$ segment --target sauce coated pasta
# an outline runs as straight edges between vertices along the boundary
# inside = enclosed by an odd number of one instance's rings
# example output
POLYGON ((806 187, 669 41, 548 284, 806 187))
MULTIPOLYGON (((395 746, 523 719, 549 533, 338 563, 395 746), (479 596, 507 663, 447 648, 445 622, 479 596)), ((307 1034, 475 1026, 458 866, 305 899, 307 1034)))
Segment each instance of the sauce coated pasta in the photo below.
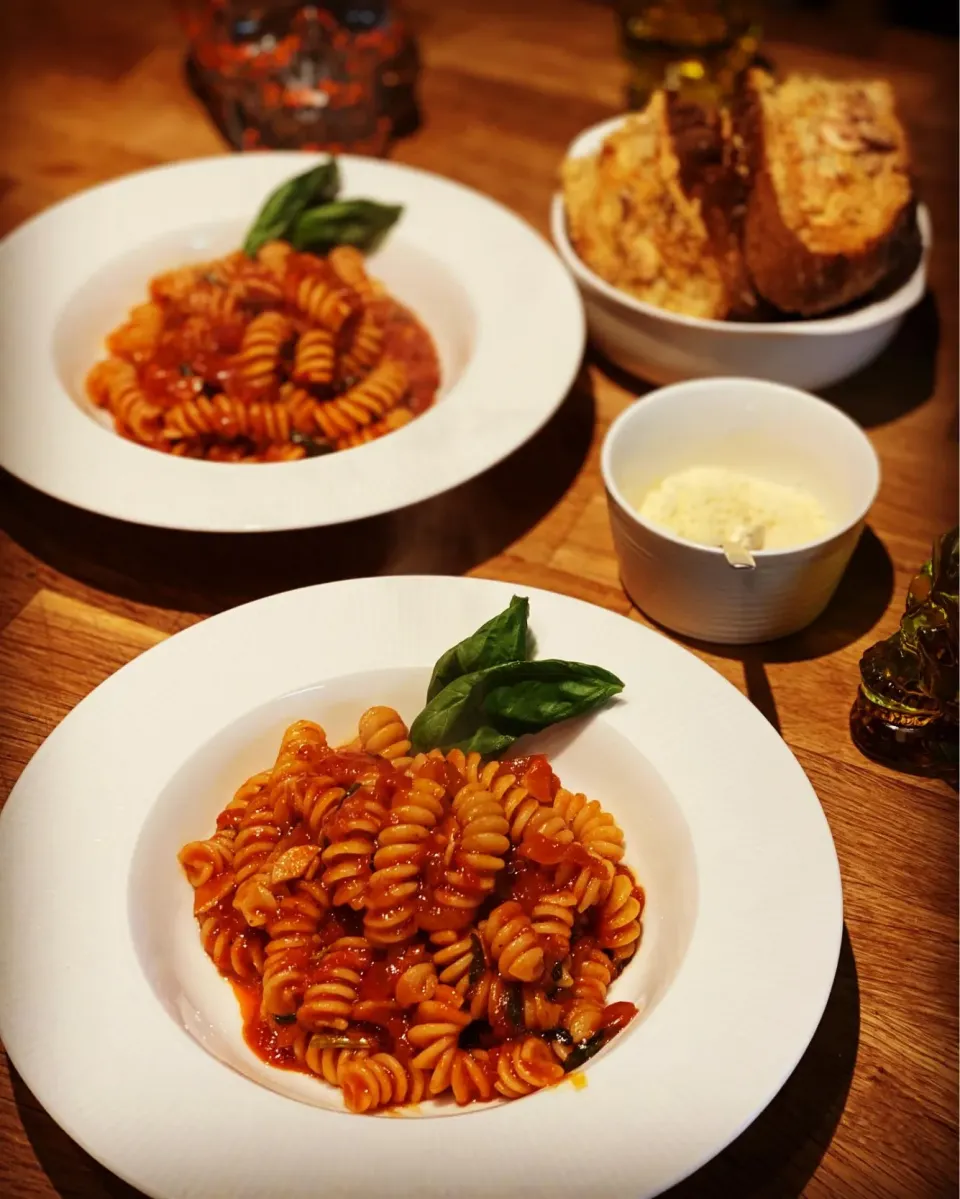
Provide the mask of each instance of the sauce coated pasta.
POLYGON ((433 403, 440 380, 437 352, 425 327, 366 273, 364 255, 353 246, 338 245, 325 257, 293 250, 285 241, 266 242, 252 258, 239 251, 213 261, 178 268, 151 280, 149 301, 132 308, 127 321, 107 337, 109 357, 95 364, 87 378, 87 392, 95 404, 109 412, 120 435, 169 454, 227 462, 273 462, 291 460, 360 445, 403 426, 433 403))
POLYGON ((363 1113, 447 1095, 457 1104, 522 1097, 553 1084, 599 1049, 637 1014, 632 1003, 607 1003, 608 988, 640 946, 644 893, 624 864, 624 834, 597 802, 565 790, 542 755, 499 762, 457 750, 413 755, 406 726, 393 709, 375 706, 362 715, 354 742, 332 749, 319 725, 303 720, 287 728, 274 766, 246 781, 220 814, 211 837, 185 846, 178 857, 193 891, 203 948, 239 994, 247 1044, 275 1066, 311 1073, 340 1089, 347 1109, 363 1113))

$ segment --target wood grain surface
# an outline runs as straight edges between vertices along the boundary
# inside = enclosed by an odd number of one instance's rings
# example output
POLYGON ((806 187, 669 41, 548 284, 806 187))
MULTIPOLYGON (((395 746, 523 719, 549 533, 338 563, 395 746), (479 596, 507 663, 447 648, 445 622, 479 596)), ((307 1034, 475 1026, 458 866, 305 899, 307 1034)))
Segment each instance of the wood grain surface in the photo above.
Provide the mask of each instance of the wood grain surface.
MULTIPOLYGON (((882 460, 883 485, 866 534, 830 609, 805 634, 745 651, 692 644, 691 648, 747 694, 786 738, 816 787, 833 831, 843 874, 846 925, 839 970, 823 1021, 799 1067, 770 1107, 719 1157, 670 1194, 676 1199, 704 1196, 935 1197, 957 1194, 957 795, 943 784, 898 776, 864 760, 848 740, 847 719, 863 648, 895 628, 907 584, 935 535, 956 521, 957 423, 957 45, 876 24, 870 4, 852 0, 839 8, 858 19, 772 18, 766 50, 779 65, 843 75, 882 74, 893 81, 912 140, 919 191, 932 212, 935 234, 930 293, 877 364, 826 394, 867 428, 882 460)), ((289 587, 357 575, 408 572, 474 574, 568 593, 643 621, 619 587, 598 470, 598 447, 611 421, 642 387, 589 355, 575 386, 548 427, 501 466, 451 493, 399 513, 341 528, 279 535, 215 537, 143 529, 83 513, 0 477, 0 800, 43 738, 91 688, 161 637, 233 604, 289 587)), ((168 1, 7 0, 1 15, 0 233, 82 188, 163 161, 221 152, 224 146, 182 81, 182 41, 168 1)), ((562 149, 579 128, 619 111, 624 77, 609 9, 575 0, 411 0, 405 6, 422 43, 424 128, 394 150, 396 158, 452 177, 504 201, 543 233, 562 149)), ((135 1195, 53 1124, 12 1068, 0 1073, 0 1196, 88 1199, 135 1195)))

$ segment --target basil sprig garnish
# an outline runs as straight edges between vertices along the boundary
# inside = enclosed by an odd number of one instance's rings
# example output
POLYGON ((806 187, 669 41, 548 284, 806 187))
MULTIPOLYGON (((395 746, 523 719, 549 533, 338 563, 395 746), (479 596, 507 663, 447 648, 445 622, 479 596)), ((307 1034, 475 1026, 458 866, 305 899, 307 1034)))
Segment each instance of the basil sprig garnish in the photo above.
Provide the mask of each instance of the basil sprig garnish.
POLYGON ((401 205, 385 205, 369 199, 338 200, 310 208, 296 217, 288 238, 297 250, 325 252, 337 245, 352 245, 367 252, 375 249, 399 218, 403 210, 401 205))
POLYGON ((560 660, 523 660, 529 649, 526 623, 529 602, 516 596, 506 610, 442 656, 435 665, 427 704, 414 721, 409 732, 413 746, 420 753, 436 747, 446 752, 454 748, 489 756, 501 755, 519 736, 537 732, 554 724, 594 711, 623 689, 623 681, 605 669, 583 663, 560 660), (507 652, 525 656, 504 661, 507 652), (460 673, 468 665, 475 669, 460 673))
POLYGON ((342 182, 336 158, 330 157, 317 166, 287 181, 274 190, 264 203, 243 244, 243 252, 252 258, 267 241, 288 240, 297 250, 324 253, 338 245, 351 245, 368 252, 376 248, 402 214, 402 206, 382 204, 369 199, 337 200, 342 182))
POLYGON ((478 628, 474 633, 445 652, 435 664, 427 692, 427 700, 431 700, 450 683, 463 675, 493 666, 515 661, 526 660, 528 656, 527 631, 529 600, 525 597, 514 596, 505 610, 478 628))
POLYGON ((263 205, 243 244, 243 251, 251 258, 268 241, 288 238, 296 220, 311 207, 326 204, 335 199, 340 190, 340 174, 336 158, 330 157, 317 166, 285 182, 272 192, 263 205))

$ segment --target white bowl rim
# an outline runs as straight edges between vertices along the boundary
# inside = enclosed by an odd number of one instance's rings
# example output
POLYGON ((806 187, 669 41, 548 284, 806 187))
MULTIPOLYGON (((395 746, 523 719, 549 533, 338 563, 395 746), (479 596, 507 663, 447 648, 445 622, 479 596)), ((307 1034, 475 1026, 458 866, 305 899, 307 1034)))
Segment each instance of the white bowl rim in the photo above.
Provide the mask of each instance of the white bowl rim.
POLYGON ((0 337, 16 364, 0 384, 0 464, 23 482, 61 501, 112 518, 148 526, 203 532, 264 532, 333 525, 397 511, 455 488, 496 465, 533 437, 556 412, 577 376, 586 342, 586 321, 578 288, 549 241, 519 215, 492 198, 451 178, 400 163, 345 154, 338 156, 347 192, 397 200, 408 207, 407 221, 398 225, 395 238, 425 252, 432 213, 441 212, 434 257, 469 299, 476 325, 472 349, 459 377, 424 415, 391 435, 339 454, 286 463, 237 466, 163 455, 123 438, 90 418, 63 387, 50 348, 64 307, 97 271, 159 237, 195 226, 249 221, 268 190, 322 157, 312 152, 268 151, 213 155, 154 166, 81 190, 36 214, 0 239, 0 278, 25 284, 0 337), (50 234, 73 237, 77 252, 55 262, 48 252, 39 271, 30 269, 50 234), (452 235, 453 221, 477 222, 495 247, 469 249, 472 240, 452 235), (103 212, 124 212, 123 228, 103 228, 103 212), (517 282, 538 302, 524 304, 517 282))
MULTIPOLYGON (((580 258, 571 244, 567 231, 565 206, 562 191, 556 191, 551 199, 551 233, 553 241, 563 260, 580 282, 590 287, 608 300, 636 313, 686 327, 737 336, 837 336, 875 327, 902 315, 921 301, 926 290, 926 264, 933 238, 931 217, 927 205, 917 204, 917 221, 921 235, 922 249, 920 260, 910 277, 890 295, 841 315, 770 322, 728 321, 697 317, 670 311, 634 297, 605 281, 580 258)), ((568 146, 565 158, 585 157, 607 136, 618 128, 631 114, 622 114, 589 127, 577 135, 568 146)))
POLYGON ((730 376, 712 376, 682 381, 659 388, 636 398, 618 414, 608 429, 601 447, 601 473, 608 495, 626 515, 651 533, 676 545, 715 557, 723 557, 722 548, 701 544, 681 537, 665 527, 655 524, 644 517, 626 499, 615 479, 611 464, 614 441, 641 406, 651 404, 655 407, 669 402, 680 392, 708 389, 720 383, 762 393, 777 391, 788 394, 795 403, 811 406, 855 431, 866 453, 865 458, 872 466, 872 483, 868 500, 861 508, 855 518, 833 526, 822 536, 785 548, 752 550, 752 556, 757 560, 775 559, 784 560, 794 555, 806 553, 828 544, 843 536, 863 521, 876 500, 881 480, 881 469, 879 457, 873 444, 860 425, 836 406, 810 393, 788 385, 760 379, 730 376))
POLYGON ((716 671, 674 641, 610 611, 558 594, 528 588, 543 657, 562 653, 617 662, 631 695, 597 717, 635 743, 673 794, 694 840, 700 901, 692 940, 669 993, 629 1038, 590 1065, 588 1091, 558 1086, 527 1101, 448 1121, 440 1137, 429 1120, 348 1118, 291 1101, 223 1067, 161 1009, 132 945, 126 901, 132 851, 149 810, 173 770, 218 731, 272 695, 287 695, 351 673, 428 663, 436 652, 508 602, 516 585, 488 580, 434 576, 389 576, 313 586, 232 609, 173 636, 125 666, 80 703, 45 742, 14 786, 0 824, 0 1028, 12 1059, 37 1097, 71 1136, 127 1181, 156 1198, 258 1199, 273 1194, 280 1176, 290 1197, 315 1195, 316 1179, 301 1168, 328 1147, 347 1145, 351 1153, 329 1155, 331 1190, 343 1196, 366 1197, 387 1153, 398 1193, 449 1196, 450 1169, 471 1162, 458 1188, 465 1199, 512 1192, 518 1171, 541 1168, 558 1196, 623 1192, 652 1197, 709 1159, 753 1120, 790 1075, 819 1023, 833 983, 842 937, 842 884, 836 852, 823 809, 794 755, 755 707, 716 671), (708 716, 696 736, 698 755, 661 695, 688 695, 708 716), (36 893, 31 922, 22 919, 24 883, 40 855, 52 883, 36 893), (163 696, 178 679, 183 703, 156 705, 156 719, 144 719, 150 697, 163 696), (589 1137, 551 1148, 549 1129, 576 1126, 589 1137), (237 1137, 238 1128, 267 1128, 266 1138, 237 1137), (156 1153, 158 1127, 177 1153, 156 1153), (77 771, 78 756, 103 768, 77 771), (630 1135, 646 1119, 649 1140, 630 1135), (304 645, 302 629, 316 625, 316 636, 304 645), (654 1085, 635 1090, 639 1070, 654 1085), (117 1051, 102 1056, 104 1037, 117 1051), (499 1151, 489 1160, 490 1135, 499 1151))

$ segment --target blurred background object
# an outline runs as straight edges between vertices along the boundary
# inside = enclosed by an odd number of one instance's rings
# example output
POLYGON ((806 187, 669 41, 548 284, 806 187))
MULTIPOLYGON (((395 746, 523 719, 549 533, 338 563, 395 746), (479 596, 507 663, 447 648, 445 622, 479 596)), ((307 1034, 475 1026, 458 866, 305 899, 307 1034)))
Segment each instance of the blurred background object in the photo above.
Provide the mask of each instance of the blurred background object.
POLYGON ((420 123, 415 90, 419 64, 414 38, 384 0, 340 0, 320 6, 285 0, 177 0, 190 43, 187 71, 190 84, 228 141, 237 149, 266 148, 309 149, 382 155, 391 139, 411 133, 420 123))
POLYGON ((761 34, 761 0, 617 0, 619 31, 624 54, 630 66, 627 94, 628 105, 633 108, 643 108, 654 89, 662 86, 696 99, 715 100, 729 94, 736 78, 755 56, 761 34))

